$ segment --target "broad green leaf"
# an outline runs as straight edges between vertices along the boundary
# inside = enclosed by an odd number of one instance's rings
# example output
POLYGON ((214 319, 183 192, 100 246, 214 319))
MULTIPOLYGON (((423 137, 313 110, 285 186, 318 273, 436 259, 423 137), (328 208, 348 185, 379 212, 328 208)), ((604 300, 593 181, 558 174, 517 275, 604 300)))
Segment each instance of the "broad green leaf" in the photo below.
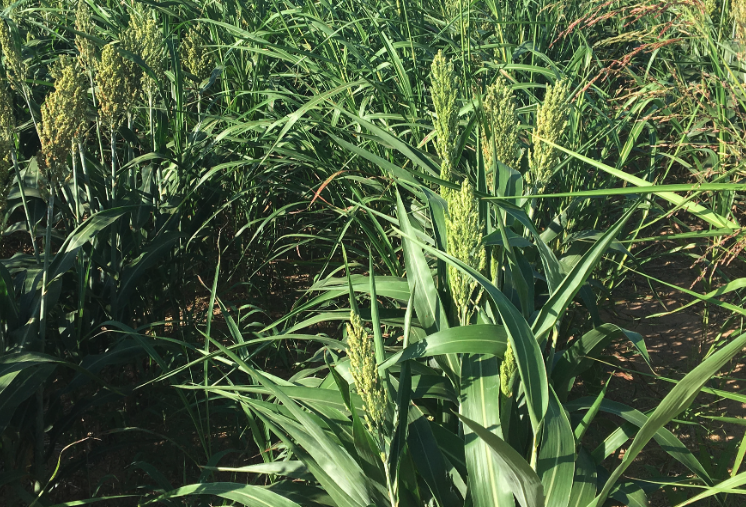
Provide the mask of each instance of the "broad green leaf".
POLYGON ((554 391, 550 389, 551 396, 543 428, 541 443, 538 455, 537 472, 542 481, 546 498, 546 507, 567 507, 570 499, 575 468, 575 440, 569 420, 554 391))
MULTIPOLYGON (((460 413, 465 417, 473 420, 494 434, 499 438, 503 437, 500 425, 499 403, 500 393, 499 359, 494 356, 488 356, 480 354, 464 354, 462 359, 461 402, 460 413)), ((506 506, 513 502, 513 495, 507 487, 500 471, 500 464, 487 443, 482 438, 475 438, 474 432, 466 425, 464 429, 465 453, 470 496, 474 507, 483 507, 506 506)), ((467 329, 477 326, 468 326, 467 329)))
POLYGON ((510 445, 479 424, 459 414, 459 417, 476 435, 487 443, 496 457, 500 467, 500 471, 505 477, 506 483, 517 500, 522 507, 544 507, 545 501, 543 486, 539 477, 522 456, 515 451, 510 445))
MULTIPOLYGON (((324 460, 318 464, 324 468, 330 476, 334 478, 349 497, 353 505, 367 506, 371 502, 367 481, 361 469, 351 456, 330 439, 311 417, 276 385, 265 376, 249 366, 234 353, 215 340, 209 339, 212 343, 237 364, 243 370, 254 378, 271 392, 292 414, 300 424, 309 437, 304 441, 307 447, 314 443, 318 451, 313 458, 324 460)), ((295 432, 295 437, 299 436, 302 432, 295 432)))
MULTIPOLYGON (((678 504, 674 507, 683 507, 690 505, 717 494, 724 493, 734 493, 742 495, 746 495, 746 490, 740 489, 735 489, 742 487, 746 482, 746 472, 734 476, 713 486, 708 487, 706 490, 681 503, 678 504)), ((742 502, 743 498, 741 499, 737 499, 738 502, 742 502)))
POLYGON ((168 492, 158 498, 158 500, 165 500, 171 498, 178 498, 187 496, 204 495, 218 496, 218 497, 237 502, 248 507, 300 507, 300 505, 262 487, 242 484, 221 482, 216 482, 212 483, 200 483, 184 486, 168 492))
POLYGON ((432 277, 430 268, 422 252, 422 248, 414 241, 408 240, 415 237, 414 229, 409 221, 401 196, 397 194, 397 207, 400 224, 405 234, 403 245, 405 266, 408 274, 407 278, 411 293, 416 283, 417 288, 414 301, 416 314, 421 325, 430 333, 439 330, 444 330, 448 328, 445 310, 438 296, 432 277))
POLYGON ((402 363, 408 360, 445 354, 458 354, 462 353, 483 354, 489 354, 501 357, 507 348, 507 334, 503 326, 490 324, 477 324, 479 325, 454 327, 432 334, 390 357, 379 366, 379 370, 386 370, 394 365, 402 363))
POLYGON ((575 472, 570 499, 568 502, 568 507, 584 507, 595 497, 597 490, 597 472, 595 463, 585 449, 581 447, 575 461, 575 472))
POLYGON ((589 331, 573 342, 558 358, 552 372, 552 380, 560 399, 565 399, 571 388, 570 382, 576 377, 588 369, 593 362, 610 343, 615 339, 624 335, 623 330, 616 325, 607 323, 589 331))
POLYGON ((441 507, 458 507, 462 505, 453 490, 453 484, 447 480, 448 475, 446 462, 424 414, 416 406, 410 405, 408 412, 409 425, 407 443, 413 461, 422 478, 428 486, 433 496, 441 507))

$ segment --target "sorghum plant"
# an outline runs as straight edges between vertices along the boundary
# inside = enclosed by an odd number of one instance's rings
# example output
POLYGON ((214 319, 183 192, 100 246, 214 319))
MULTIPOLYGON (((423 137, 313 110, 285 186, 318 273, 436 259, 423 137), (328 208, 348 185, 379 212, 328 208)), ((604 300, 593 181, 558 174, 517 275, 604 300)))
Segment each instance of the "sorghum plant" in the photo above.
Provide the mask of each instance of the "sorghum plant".
POLYGON ((382 431, 387 401, 385 392, 378 374, 372 337, 367 332, 363 326, 360 316, 351 310, 350 322, 347 326, 347 338, 348 354, 350 362, 350 372, 355 382, 357 392, 361 396, 366 413, 365 418, 367 426, 372 434, 378 434, 382 431))
POLYGON ((559 159, 559 151, 542 140, 546 140, 555 143, 559 141, 567 126, 569 107, 567 102, 569 91, 569 82, 562 80, 552 85, 548 86, 544 102, 539 106, 536 117, 535 135, 536 139, 529 154, 529 172, 526 176, 529 184, 533 185, 535 192, 539 193, 543 191, 551 178, 553 169, 559 159))
POLYGON ((499 78, 494 84, 488 87, 483 105, 486 118, 488 131, 483 138, 482 148, 485 160, 485 166, 488 172, 488 182, 494 176, 492 170, 495 159, 517 171, 520 158, 518 151, 518 121, 513 93, 504 78, 499 78))
MULTIPOLYGON (((457 107, 458 91, 453 63, 445 58, 440 50, 433 60, 431 68, 432 96, 435 113, 434 119, 436 135, 435 145, 437 153, 441 160, 441 170, 440 177, 444 180, 451 180, 454 162, 454 147, 457 134, 458 106, 457 107)), ((443 187, 441 191, 445 198, 448 189, 443 187)))
POLYGON ((211 50, 205 46, 205 41, 208 40, 208 32, 203 24, 198 24, 188 31, 181 44, 180 50, 181 62, 184 67, 193 77, 196 86, 209 76, 215 65, 214 57, 211 50))
MULTIPOLYGON (((462 183, 460 191, 449 191, 447 227, 447 252, 476 270, 480 271, 484 269, 486 261, 485 249, 482 245, 482 227, 479 221, 478 205, 471 185, 466 178, 462 183)), ((449 284, 452 298, 457 309, 459 319, 462 325, 467 325, 472 312, 472 294, 477 286, 477 282, 471 277, 463 273, 453 266, 448 266, 448 273, 449 284)))

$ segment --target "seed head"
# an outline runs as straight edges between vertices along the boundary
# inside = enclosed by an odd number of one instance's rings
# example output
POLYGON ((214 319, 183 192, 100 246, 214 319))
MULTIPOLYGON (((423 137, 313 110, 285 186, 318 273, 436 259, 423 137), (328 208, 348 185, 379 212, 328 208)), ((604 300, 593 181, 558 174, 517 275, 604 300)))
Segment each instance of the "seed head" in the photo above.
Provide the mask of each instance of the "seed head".
MULTIPOLYGON (((437 135, 435 145, 438 155, 441 159, 441 179, 448 180, 452 177, 457 130, 458 108, 457 104, 458 92, 453 63, 446 60, 441 51, 435 57, 431 66, 432 98, 435 111, 435 129, 437 135)), ((443 187, 442 191, 448 190, 443 187)))
POLYGON ((462 12, 462 7, 465 7, 469 3, 463 0, 446 0, 443 6, 444 8, 444 13, 447 18, 447 21, 452 21, 454 26, 462 37, 465 37, 468 30, 469 20, 469 11, 465 9, 462 12))
POLYGON ((746 40, 746 0, 732 0, 731 7, 731 15, 733 19, 735 31, 735 39, 739 44, 743 44, 746 40))
POLYGON ((47 97, 41 109, 42 120, 40 128, 43 160, 42 169, 47 180, 53 182, 63 176, 67 156, 74 142, 83 137, 85 130, 86 100, 86 86, 81 80, 81 65, 77 60, 67 56, 62 56, 51 73, 55 81, 55 89, 47 97))
POLYGON ((5 61, 5 67, 8 78, 12 88, 18 92, 22 92, 28 70, 28 66, 22 57, 8 26, 4 21, 0 20, 0 41, 5 61))
MULTIPOLYGON (((143 60, 155 75, 158 81, 162 81, 164 74, 164 56, 165 40, 162 32, 156 20, 150 16, 145 21, 136 25, 135 30, 135 36, 139 42, 140 50, 140 54, 143 60)), ((151 96, 157 91, 158 87, 157 81, 144 72, 142 75, 142 88, 146 95, 151 96)))
POLYGON ((209 76, 215 66, 214 58, 212 53, 209 49, 205 47, 204 42, 208 40, 209 33, 203 25, 199 24, 189 30, 181 43, 180 52, 181 61, 184 68, 196 78, 196 84, 200 83, 209 76))
MULTIPOLYGON (((154 18, 135 10, 132 16, 128 29, 120 36, 122 48, 140 57, 154 73, 159 81, 163 79, 164 69, 163 60, 164 56, 165 42, 162 32, 154 18)), ((125 60, 125 66, 129 74, 128 81, 129 94, 136 100, 144 92, 147 96, 152 96, 158 88, 157 81, 152 78, 137 65, 129 60, 125 60)))
POLYGON ((381 384, 376 367, 375 355, 373 341, 364 328, 361 319, 355 312, 351 310, 350 322, 347 326, 347 342, 350 365, 350 372, 355 382, 356 388, 363 401, 366 417, 366 424, 372 433, 381 428, 383 424, 386 404, 386 396, 381 384))
POLYGON ((510 388, 510 379, 517 369, 516 359, 514 353, 514 351, 511 344, 509 343, 503 360, 500 365, 500 374, 501 392, 508 398, 512 396, 512 392, 510 388))
POLYGON ((126 68, 124 59, 110 43, 103 48, 98 70, 98 94, 100 101, 100 115, 103 122, 112 130, 116 130, 121 123, 130 105, 131 95, 131 90, 126 78, 126 68))
MULTIPOLYGON (((569 93, 569 82, 562 80, 553 85, 548 86, 544 103, 539 106, 537 114, 537 122, 535 133, 536 137, 555 143, 559 141, 567 125, 569 107, 567 100, 569 93)), ((552 171, 559 158, 558 150, 546 143, 537 139, 529 156, 529 166, 530 170, 527 176, 528 182, 534 186, 538 192, 543 191, 552 175, 552 171)))
MULTIPOLYGON (((129 111, 141 94, 142 68, 137 64, 128 58, 122 57, 122 63, 124 70, 124 80, 123 84, 127 98, 127 111, 129 111)), ((120 48, 138 56, 142 55, 142 42, 139 36, 140 32, 139 30, 140 22, 132 17, 128 26, 120 35, 120 48)))
MULTIPOLYGON (((484 269, 486 261, 485 249, 482 245, 482 229, 479 219, 478 205, 472 187, 466 178, 462 184, 460 191, 453 191, 449 193, 448 208, 448 216, 446 220, 447 232, 447 253, 479 271, 484 269)), ((471 277, 462 273, 450 265, 448 269, 449 283, 452 297, 463 323, 468 319, 471 296, 478 283, 471 277)))
POLYGON ((13 110, 13 97, 5 82, 1 82, 0 85, 0 217, 3 214, 7 203, 7 196, 10 190, 11 184, 11 174, 12 162, 11 151, 15 149, 14 139, 15 121, 13 110))
POLYGON ((486 166, 488 170, 488 183, 491 188, 492 170, 494 157, 502 163, 514 169, 518 169, 519 157, 517 149, 518 135, 518 121, 515 111, 515 103, 512 91, 504 79, 499 78, 494 84, 488 87, 483 106, 488 125, 490 137, 484 136, 482 145, 486 166), (493 153, 493 141, 495 153, 493 153))
MULTIPOLYGON (((76 35, 75 44, 79 53, 80 60, 86 70, 93 70, 96 65, 96 45, 89 39, 80 35, 76 35)), ((78 0, 76 15, 75 27, 76 31, 89 35, 93 34, 94 25, 92 20, 88 3, 84 0, 78 0)))

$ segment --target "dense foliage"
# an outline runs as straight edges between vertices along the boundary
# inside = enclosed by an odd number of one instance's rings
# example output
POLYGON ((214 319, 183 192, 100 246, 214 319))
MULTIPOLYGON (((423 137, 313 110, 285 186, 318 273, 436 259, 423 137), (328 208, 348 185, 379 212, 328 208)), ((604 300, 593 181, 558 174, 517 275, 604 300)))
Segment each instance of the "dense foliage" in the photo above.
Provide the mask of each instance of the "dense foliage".
POLYGON ((737 414, 712 416, 706 409, 720 399, 746 403, 745 395, 727 390, 721 371, 744 357, 741 200, 746 121, 746 4, 741 0, 511 2, 499 0, 190 1, 5 0, 1 15, 0 148, 0 494, 4 505, 79 505, 78 499, 113 505, 212 505, 217 496, 227 505, 317 506, 563 507, 640 506, 656 493, 672 505, 740 505, 746 437, 736 434, 716 467, 706 448, 683 443, 672 425, 744 424, 737 414), (626 342, 643 363, 651 364, 643 336, 603 320, 600 307, 615 298, 631 275, 683 293, 694 303, 704 303, 703 324, 713 337, 683 378, 658 378, 668 394, 647 412, 607 398, 608 347, 626 342), (678 259, 698 272, 697 287, 663 279, 645 267, 662 258, 678 259), (641 478, 625 473, 653 441, 666 453, 666 465, 641 478), (123 460, 127 463, 107 474, 92 469, 123 460), (714 308, 727 315, 716 327, 708 318, 714 308))

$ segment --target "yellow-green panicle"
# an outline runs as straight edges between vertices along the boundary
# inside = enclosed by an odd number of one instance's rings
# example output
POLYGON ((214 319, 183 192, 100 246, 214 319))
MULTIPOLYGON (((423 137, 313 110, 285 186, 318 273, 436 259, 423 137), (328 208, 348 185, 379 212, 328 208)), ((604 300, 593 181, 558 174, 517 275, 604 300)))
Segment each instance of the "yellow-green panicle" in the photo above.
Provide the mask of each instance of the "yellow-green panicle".
POLYGON ((519 162, 518 141, 518 121, 513 93, 504 78, 499 78, 494 84, 488 87, 483 105, 489 131, 489 137, 484 136, 482 145, 486 168, 488 172, 488 183, 490 187, 494 175, 492 171, 493 164, 495 159, 517 171, 519 162))
MULTIPOLYGON (((448 206, 448 216, 446 221, 447 231, 447 253, 463 262, 476 270, 480 271, 484 269, 486 261, 485 249, 482 245, 483 232, 479 219, 478 203, 474 195, 473 189, 468 180, 464 180, 460 190, 449 193, 448 206)), ((477 286, 477 282, 471 277, 449 265, 448 270, 449 283, 453 300, 457 308, 462 324, 466 323, 470 314, 471 296, 477 286)))
POLYGON ((67 56, 62 56, 59 60, 57 66, 52 69, 52 76, 55 81, 55 89, 47 97, 41 109, 42 119, 40 130, 43 160, 43 171, 47 180, 53 182, 63 176, 66 165, 66 159, 74 142, 83 136, 85 129, 86 105, 86 86, 81 80, 81 67, 77 59, 67 56))
POLYGON ((526 176, 529 183, 533 185, 539 193, 544 190, 551 177, 552 172, 559 159, 559 151, 542 140, 546 140, 554 143, 558 143, 567 126, 569 106, 567 100, 569 92, 569 82, 562 80, 553 85, 548 86, 545 99, 538 109, 534 145, 529 156, 529 172, 526 176))
MULTIPOLYGON (((441 159, 441 179, 450 180, 452 176, 457 130, 458 108, 457 104, 458 92, 453 63, 447 61, 440 50, 435 57, 431 67, 432 97, 435 114, 434 120, 436 135, 435 145, 438 155, 441 159)), ((445 197, 447 188, 442 188, 442 193, 445 197)))
POLYGON ((1 217, 5 210, 7 202, 7 198, 11 185, 11 176, 12 162, 11 151, 15 149, 14 139, 15 121, 13 110, 13 98, 5 82, 0 82, 0 223, 2 222, 1 217))
POLYGON ((386 403, 386 395, 377 372, 373 340, 364 328, 359 315, 352 311, 350 317, 350 324, 347 324, 347 348, 350 364, 350 372, 355 382, 356 388, 363 401, 366 412, 366 423, 371 432, 375 432, 381 429, 384 420, 386 403))
POLYGON ((215 62, 212 52, 205 46, 204 42, 208 40, 208 32, 200 23, 197 26, 190 29, 182 41, 180 49, 180 56, 182 64, 187 71, 196 77, 196 82, 200 83, 210 75, 215 66, 215 62))
MULTIPOLYGON (((96 63, 96 44, 89 39, 79 34, 76 35, 75 44, 79 54, 80 60, 86 70, 91 71, 95 69, 96 63)), ((78 0, 76 15, 75 28, 77 32, 88 35, 92 35, 94 27, 88 3, 84 0, 78 0)))
POLYGON ((98 70, 98 93, 100 109, 99 114, 104 124, 112 130, 116 130, 120 126, 130 104, 131 97, 125 74, 126 70, 124 59, 110 43, 103 48, 98 70))
POLYGON ((4 58, 5 67, 9 82, 14 90, 23 94, 23 86, 28 71, 28 67, 21 54, 6 22, 0 20, 0 43, 4 58))
MULTIPOLYGON (((153 71, 157 80, 162 82, 164 75, 164 56, 165 40, 161 29, 156 20, 149 16, 144 22, 140 23, 136 29, 136 36, 139 41, 141 56, 146 65, 153 71)), ((142 77, 142 88, 146 95, 153 95, 157 90, 158 86, 157 82, 149 75, 143 72, 142 77)))

